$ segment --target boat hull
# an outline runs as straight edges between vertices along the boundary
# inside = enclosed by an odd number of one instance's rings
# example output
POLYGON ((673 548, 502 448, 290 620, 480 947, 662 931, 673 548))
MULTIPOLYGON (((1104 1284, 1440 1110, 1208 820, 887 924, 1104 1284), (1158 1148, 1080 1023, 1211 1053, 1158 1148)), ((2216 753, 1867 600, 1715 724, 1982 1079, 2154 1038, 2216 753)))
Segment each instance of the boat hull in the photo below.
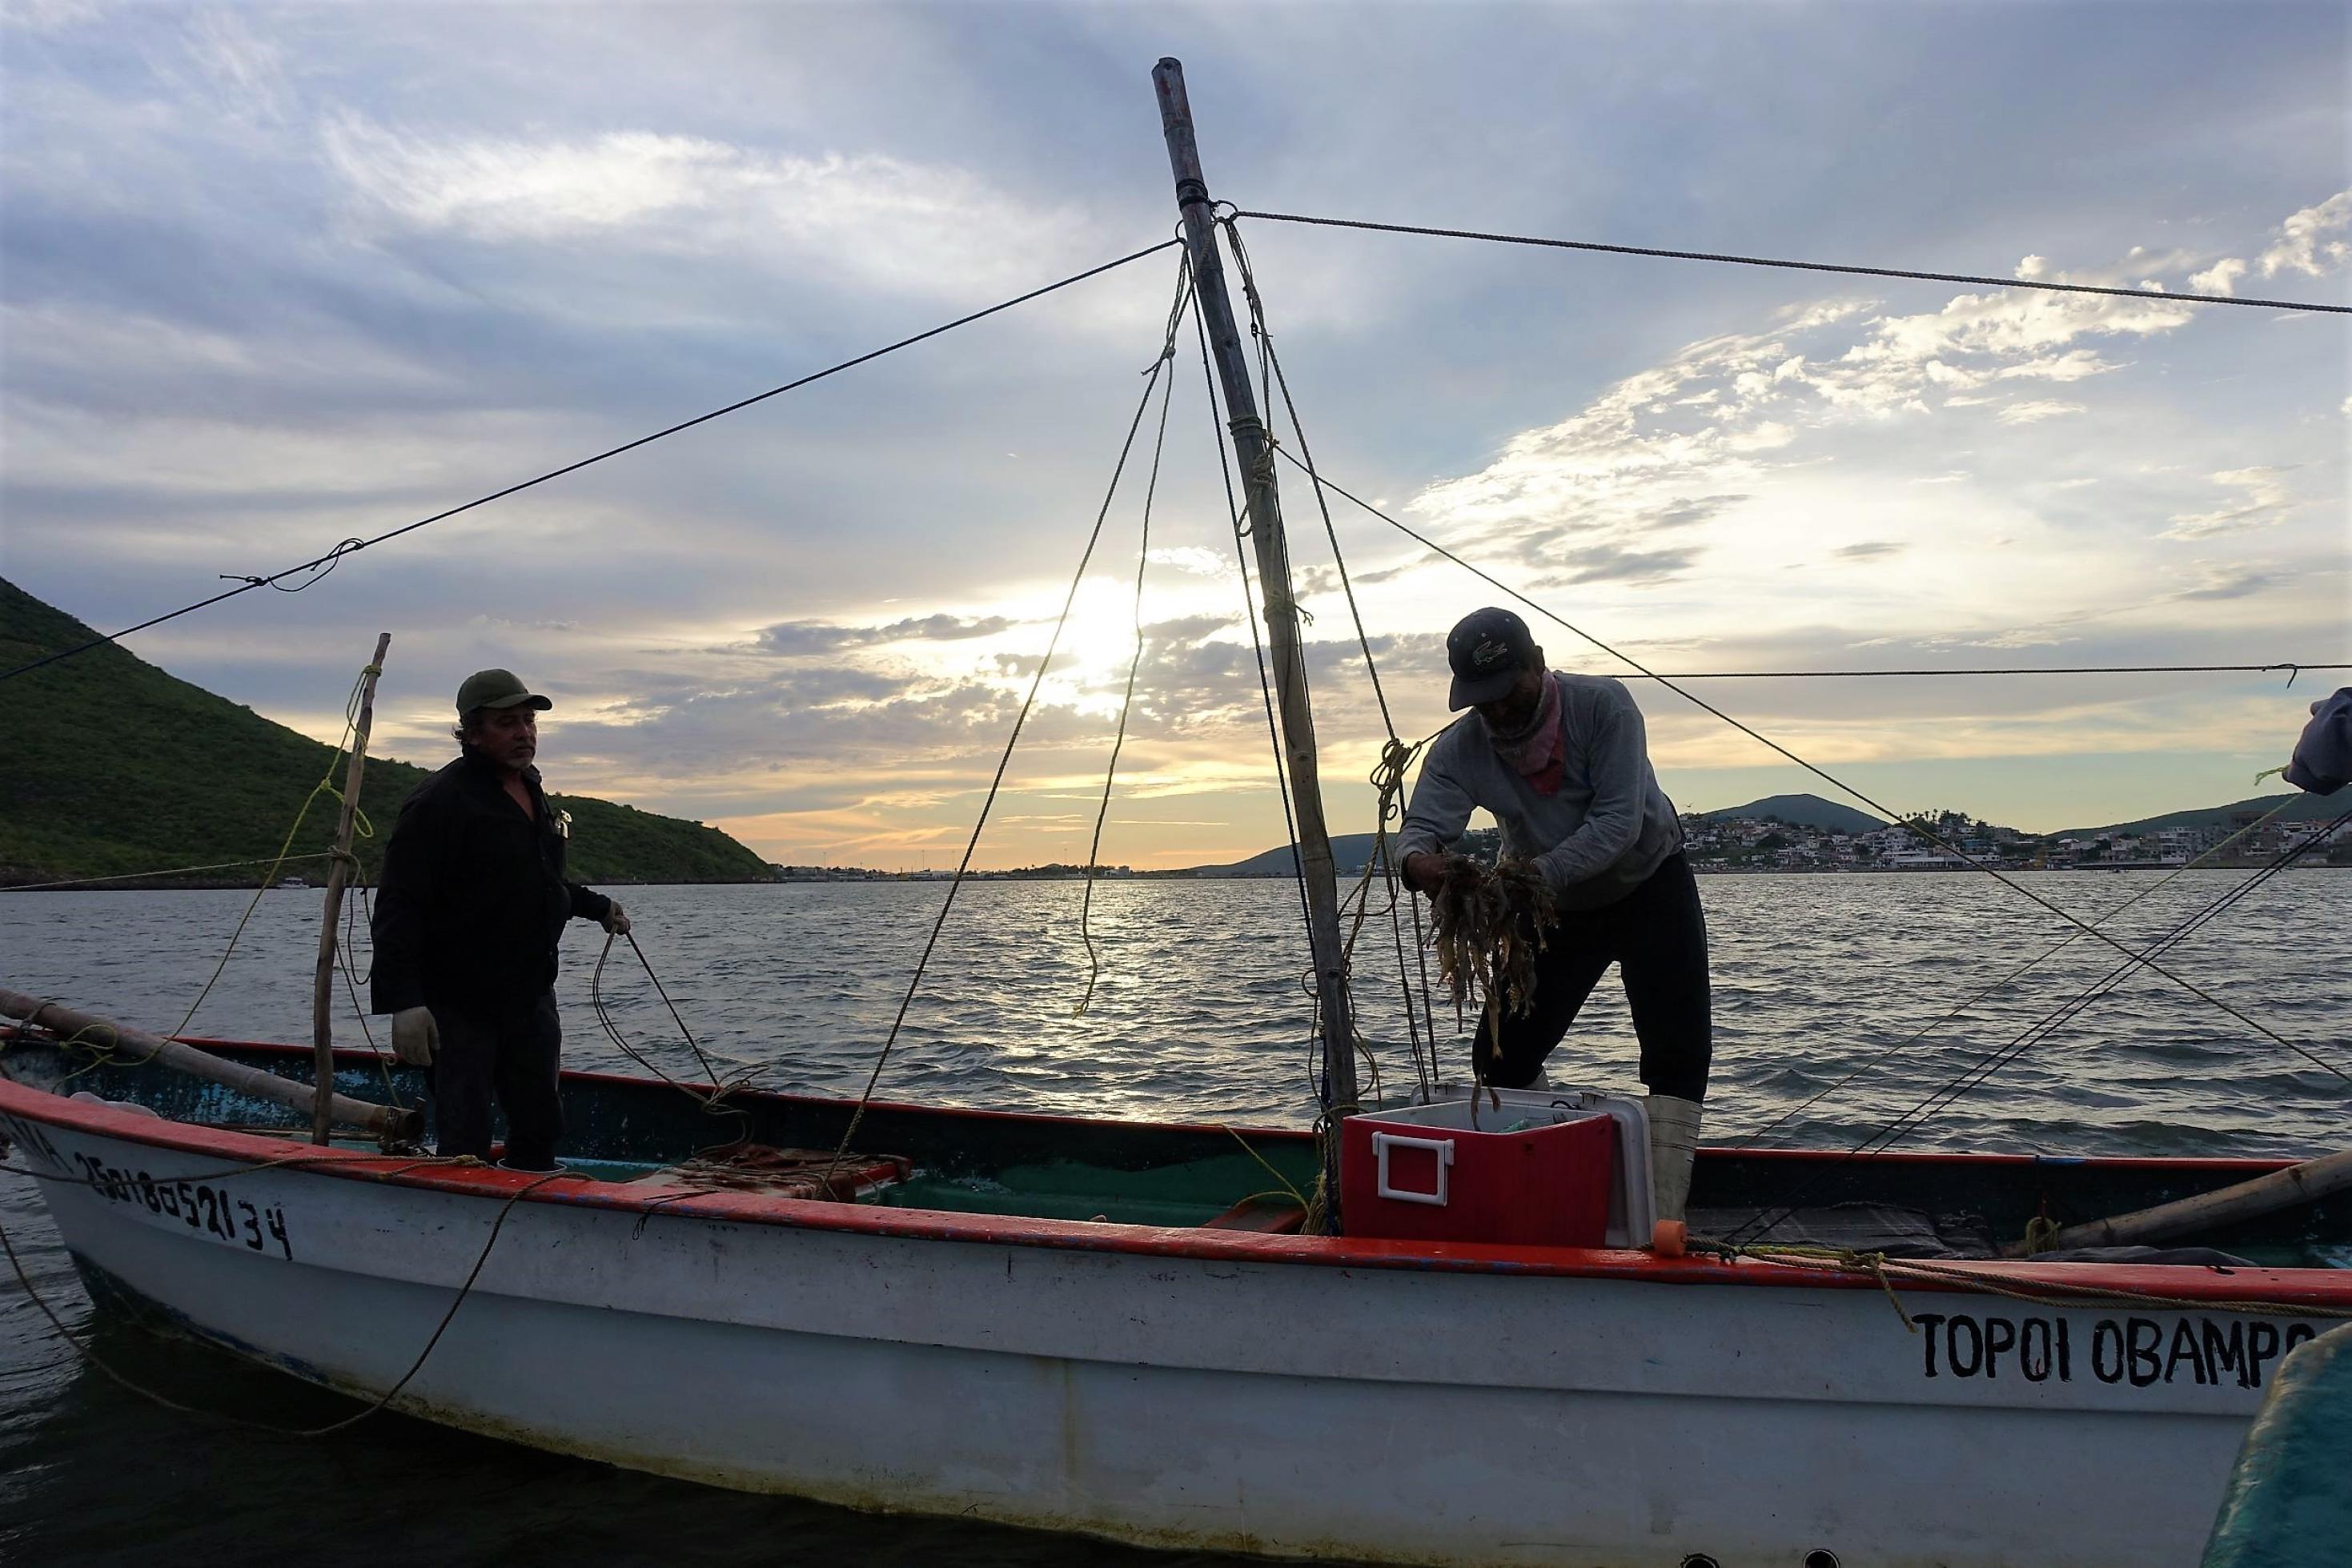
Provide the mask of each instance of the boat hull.
MULTIPOLYGON (((417 1416, 565 1453, 722 1486, 795 1494, 866 1509, 963 1515, 1166 1545, 1424 1563, 1792 1564, 1819 1551, 1848 1563, 2072 1567, 2194 1563, 2268 1371, 2326 1320, 2138 1306, 2063 1311, 1976 1295, 1906 1291, 1912 1328, 1879 1290, 1797 1282, 1772 1267, 1664 1269, 1641 1255, 1559 1251, 1501 1260, 1135 1226, 1041 1225, 820 1204, 777 1206, 721 1197, 648 1208, 613 1201, 608 1184, 405 1174, 373 1159, 200 1178, 233 1162, 148 1143, 118 1111, 28 1119, 26 1091, 4 1084, 6 1129, 37 1167, 64 1241, 88 1273, 195 1334, 318 1384, 375 1397, 405 1375, 478 1262, 480 1272, 439 1343, 394 1402, 417 1416)), ((236 1137, 252 1161, 283 1156, 283 1143, 236 1137)))

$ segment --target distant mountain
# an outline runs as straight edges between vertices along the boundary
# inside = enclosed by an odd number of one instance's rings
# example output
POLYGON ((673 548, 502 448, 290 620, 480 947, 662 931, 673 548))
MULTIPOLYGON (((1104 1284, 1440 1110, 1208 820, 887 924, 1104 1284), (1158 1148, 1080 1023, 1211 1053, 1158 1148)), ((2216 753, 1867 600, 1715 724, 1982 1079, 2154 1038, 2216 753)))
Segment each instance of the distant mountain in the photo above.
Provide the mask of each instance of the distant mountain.
MULTIPOLYGON (((2222 806, 2181 810, 2133 821, 2095 828, 2070 828, 2046 836, 2053 838, 2135 834, 2168 828, 2226 825, 2234 813, 2246 812, 2260 814, 2275 807, 2284 796, 2275 794, 2240 800, 2222 806)), ((2277 819, 2283 822, 2327 821, 2352 806, 2352 788, 2326 797, 2299 792, 2292 797, 2294 802, 2277 819)))
MULTIPOLYGON (((331 758, 330 747, 149 664, 118 645, 102 646, 0 685, 0 735, 8 737, 0 776, 0 885, 122 875, 115 886, 177 884, 254 885, 267 868, 247 866, 177 880, 137 876, 155 869, 250 860, 273 854, 331 758)), ((586 797, 555 794, 550 800, 573 815, 568 865, 587 883, 773 881, 774 874, 754 852, 716 829, 586 797)), ((0 669, 92 639, 89 626, 0 579, 0 669)), ((377 831, 353 848, 372 881, 399 805, 427 775, 425 769, 372 755, 363 777, 362 805, 377 831)), ((337 814, 333 799, 314 803, 291 850, 303 859, 290 871, 320 882, 337 814)), ((338 695, 353 672, 348 668, 319 672, 338 695)))
MULTIPOLYGON (((1890 825, 1873 815, 1808 793, 1769 796, 1743 805, 1695 814, 1707 821, 1764 821, 1850 834, 1872 832, 1890 825)), ((2267 811, 2284 797, 2272 795, 2205 809, 2182 810, 2110 827, 2071 829, 2047 835, 2028 834, 2028 838, 2086 837, 2140 832, 2168 827, 2225 824, 2234 813, 2267 811)), ((1202 866, 1171 874, 1207 877, 1287 876, 1293 873, 1292 849, 1283 845, 1232 864, 1202 866)), ((2299 796, 2278 820, 2288 822, 2327 821, 2352 805, 2352 787, 2331 797, 2299 796)), ((1369 832, 1336 836, 1332 841, 1338 873, 1343 877, 1360 875, 1373 852, 1376 837, 1369 832)), ((1470 837, 1492 840, 1493 829, 1475 830, 1470 837)))
POLYGON ((1696 813, 1708 821, 1745 820, 1778 821, 1790 825, 1850 833, 1864 833, 1885 828, 1890 824, 1860 810, 1807 793, 1769 796, 1740 806, 1696 813))
MULTIPOLYGON (((1293 851, 1290 846, 1276 847, 1235 863, 1193 867, 1191 874, 1205 877, 1288 876, 1294 870, 1293 851)), ((1376 835, 1370 833, 1335 835, 1331 841, 1338 873, 1342 876, 1360 875, 1374 852, 1376 835)))

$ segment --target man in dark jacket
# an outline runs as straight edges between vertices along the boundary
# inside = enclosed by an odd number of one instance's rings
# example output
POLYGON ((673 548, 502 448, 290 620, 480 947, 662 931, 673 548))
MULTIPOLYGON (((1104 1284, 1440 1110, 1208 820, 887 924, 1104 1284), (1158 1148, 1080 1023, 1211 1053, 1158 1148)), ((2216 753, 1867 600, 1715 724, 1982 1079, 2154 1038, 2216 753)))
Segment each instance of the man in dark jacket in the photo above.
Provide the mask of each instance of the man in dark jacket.
POLYGON ((506 670, 472 674, 457 694, 461 755, 415 790, 404 804, 387 847, 373 912, 373 1010, 391 1014, 394 1048, 401 1061, 428 1070, 440 1155, 488 1158, 493 1097, 508 1117, 507 1166, 534 1172, 558 1168, 554 1152, 563 1122, 559 1089, 561 1030, 552 992, 559 939, 569 918, 596 919, 610 934, 625 935, 630 923, 617 902, 564 878, 569 814, 551 808, 535 766, 536 714, 553 706, 506 670))

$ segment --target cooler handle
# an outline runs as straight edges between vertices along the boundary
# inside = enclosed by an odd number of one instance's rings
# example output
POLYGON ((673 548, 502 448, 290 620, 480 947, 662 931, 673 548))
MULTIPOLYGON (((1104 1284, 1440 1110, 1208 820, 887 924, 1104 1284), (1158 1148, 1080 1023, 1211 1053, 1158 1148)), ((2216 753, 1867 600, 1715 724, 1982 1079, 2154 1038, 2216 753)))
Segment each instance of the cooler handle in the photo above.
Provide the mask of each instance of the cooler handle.
POLYGON ((1454 1142, 1451 1139, 1422 1138, 1375 1131, 1370 1137, 1375 1156, 1378 1196, 1383 1198, 1441 1207, 1448 1205, 1449 1168, 1454 1162, 1454 1142), (1428 1151, 1435 1156, 1436 1182, 1434 1192, 1413 1191, 1392 1186, 1390 1175, 1390 1155, 1391 1149, 1400 1147, 1428 1151))

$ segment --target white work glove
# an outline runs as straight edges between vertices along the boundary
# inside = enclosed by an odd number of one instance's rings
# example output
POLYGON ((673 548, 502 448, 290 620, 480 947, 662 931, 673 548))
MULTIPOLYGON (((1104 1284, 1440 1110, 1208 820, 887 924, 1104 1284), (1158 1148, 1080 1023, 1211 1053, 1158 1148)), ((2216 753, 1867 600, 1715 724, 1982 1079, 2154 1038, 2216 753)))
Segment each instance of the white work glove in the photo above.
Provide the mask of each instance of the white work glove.
POLYGON ((430 1068, 439 1045, 437 1027, 428 1007, 418 1006, 399 1010, 393 1016, 391 1033, 395 1056, 402 1063, 419 1068, 430 1068))
POLYGON ((631 929, 631 922, 618 901, 608 899, 608 912, 601 923, 604 930, 612 936, 622 936, 628 935, 631 929))

